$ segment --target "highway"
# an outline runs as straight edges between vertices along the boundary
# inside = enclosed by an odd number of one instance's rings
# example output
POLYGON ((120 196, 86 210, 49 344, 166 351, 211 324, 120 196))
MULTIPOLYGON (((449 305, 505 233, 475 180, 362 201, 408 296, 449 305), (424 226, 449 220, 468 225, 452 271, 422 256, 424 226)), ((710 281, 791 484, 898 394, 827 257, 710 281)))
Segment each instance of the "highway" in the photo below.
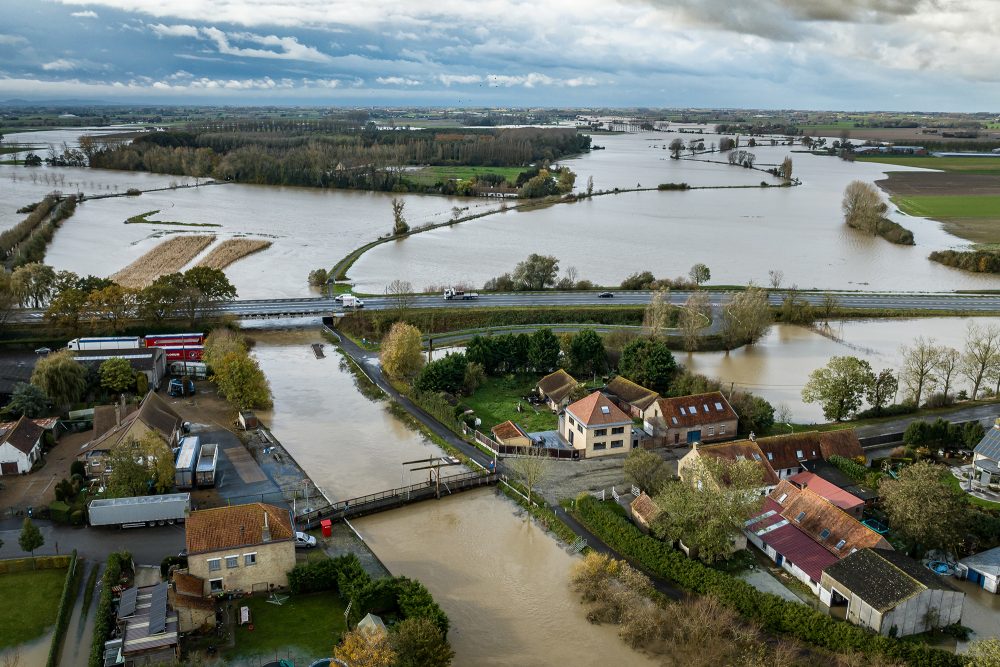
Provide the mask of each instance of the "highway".
MULTIPOLYGON (((936 312, 960 312, 974 314, 1000 314, 1000 294, 845 292, 832 291, 828 292, 799 292, 798 297, 820 307, 829 294, 836 299, 838 307, 861 310, 902 310, 932 314, 936 312)), ((613 291, 613 298, 600 298, 597 292, 548 291, 482 294, 477 300, 446 300, 440 295, 416 295, 406 298, 408 308, 470 308, 503 307, 647 305, 653 293, 649 291, 613 291)), ((220 304, 215 311, 241 318, 270 317, 288 317, 342 313, 346 310, 331 297, 237 300, 220 304)), ((363 298, 366 310, 381 310, 397 308, 397 297, 373 296, 363 298)), ((43 319, 44 310, 16 310, 10 315, 10 320, 31 322, 43 319)), ((672 304, 682 305, 690 295, 691 291, 670 291, 670 300, 672 304)), ((726 292, 706 291, 714 308, 720 306, 727 297, 726 292)), ((779 306, 784 298, 784 292, 771 292, 768 297, 772 305, 779 306)))

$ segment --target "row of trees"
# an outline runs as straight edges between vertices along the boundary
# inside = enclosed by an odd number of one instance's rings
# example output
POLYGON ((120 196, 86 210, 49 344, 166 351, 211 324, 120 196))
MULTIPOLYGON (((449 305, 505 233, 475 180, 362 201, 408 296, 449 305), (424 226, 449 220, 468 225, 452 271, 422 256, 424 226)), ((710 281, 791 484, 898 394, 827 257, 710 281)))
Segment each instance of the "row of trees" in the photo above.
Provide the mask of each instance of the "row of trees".
POLYGON ((904 403, 915 409, 923 404, 933 407, 948 404, 957 398, 977 398, 987 382, 996 384, 988 390, 1000 394, 1000 326, 970 323, 967 328, 964 350, 938 344, 933 338, 916 337, 911 344, 900 346, 901 365, 897 376, 892 369, 884 369, 876 374, 867 361, 852 356, 832 357, 825 367, 814 370, 802 391, 803 401, 820 403, 827 419, 840 421, 855 415, 867 399, 873 415, 880 415, 893 402, 901 383, 904 389, 904 403), (966 380, 972 392, 960 391, 953 394, 956 384, 962 379, 966 380))
POLYGON ((217 328, 206 338, 203 353, 203 360, 210 368, 212 373, 210 378, 233 408, 238 410, 270 408, 273 404, 270 385, 257 360, 249 354, 249 347, 245 338, 240 334, 227 328, 217 328))

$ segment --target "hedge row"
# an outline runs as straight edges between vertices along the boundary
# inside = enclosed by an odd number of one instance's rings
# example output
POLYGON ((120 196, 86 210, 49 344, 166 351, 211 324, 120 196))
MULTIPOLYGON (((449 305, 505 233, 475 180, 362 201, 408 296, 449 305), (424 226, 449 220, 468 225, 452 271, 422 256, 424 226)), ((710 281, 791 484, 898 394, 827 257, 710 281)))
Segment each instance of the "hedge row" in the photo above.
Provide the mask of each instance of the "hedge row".
POLYGON ((868 654, 878 654, 919 667, 958 667, 964 664, 962 657, 926 645, 904 642, 877 635, 796 602, 787 601, 775 595, 759 591, 745 582, 690 559, 664 542, 643 534, 630 522, 593 497, 581 495, 576 504, 578 518, 607 544, 624 556, 641 564, 657 576, 669 580, 694 593, 712 595, 747 618, 760 623, 764 631, 788 635, 807 643, 835 652, 859 651, 868 654))
POLYGON ((103 656, 105 643, 110 636, 113 625, 113 597, 112 588, 118 584, 122 574, 123 566, 131 561, 131 555, 125 552, 109 554, 102 580, 102 586, 95 619, 95 623, 89 667, 103 667, 104 661, 103 656))
POLYGON ((58 663, 59 655, 76 596, 76 588, 79 562, 77 556, 77 551, 73 549, 71 556, 58 609, 55 627, 46 664, 47 667, 55 667, 58 663))
POLYGON ((447 616, 424 585, 417 581, 402 577, 390 577, 374 580, 364 570, 357 556, 351 554, 343 556, 296 565, 288 574, 289 588, 294 595, 331 590, 336 591, 343 601, 353 601, 352 616, 355 622, 368 613, 380 613, 397 614, 402 619, 414 617, 431 619, 446 635, 450 624, 447 616))
POLYGON ((67 555, 62 555, 58 556, 42 556, 31 558, 25 558, 0 560, 0 575, 10 573, 21 572, 36 569, 56 569, 65 568, 70 566, 71 556, 67 555))

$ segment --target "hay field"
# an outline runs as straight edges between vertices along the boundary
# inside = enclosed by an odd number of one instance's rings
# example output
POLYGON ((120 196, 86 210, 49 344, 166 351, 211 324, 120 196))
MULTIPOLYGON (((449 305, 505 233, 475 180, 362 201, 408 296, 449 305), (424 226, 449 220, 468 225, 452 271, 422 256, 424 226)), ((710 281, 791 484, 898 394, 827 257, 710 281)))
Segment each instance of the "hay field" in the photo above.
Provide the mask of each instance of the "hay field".
POLYGON ((233 238, 224 241, 215 247, 203 258, 196 265, 219 269, 224 269, 235 262, 251 254, 261 251, 270 247, 273 242, 257 239, 233 238))
POLYGON ((130 264, 111 276, 112 280, 124 287, 135 288, 144 288, 162 275, 178 272, 216 239, 215 235, 182 235, 170 238, 162 242, 130 264))

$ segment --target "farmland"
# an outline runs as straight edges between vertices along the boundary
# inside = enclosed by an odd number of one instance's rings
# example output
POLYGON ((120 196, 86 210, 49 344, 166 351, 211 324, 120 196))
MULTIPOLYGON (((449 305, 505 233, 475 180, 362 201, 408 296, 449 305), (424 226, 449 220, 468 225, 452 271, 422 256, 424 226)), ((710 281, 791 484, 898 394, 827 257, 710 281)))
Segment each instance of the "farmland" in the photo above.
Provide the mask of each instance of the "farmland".
POLYGON ((110 277, 124 287, 139 288, 147 286, 162 275, 178 272, 216 239, 214 235, 185 235, 173 237, 162 242, 130 264, 110 277))
POLYGON ((257 239, 234 238, 225 240, 215 247, 203 258, 199 261, 197 265, 211 268, 224 269, 235 262, 249 255, 269 248, 273 242, 257 239))
POLYGON ((1000 157, 963 157, 901 156, 880 156, 876 157, 857 157, 856 162, 868 162, 910 167, 915 167, 952 172, 987 174, 1000 174, 1000 157))
POLYGON ((454 166, 431 166, 412 171, 406 174, 407 180, 426 186, 432 186, 439 182, 455 179, 460 180, 468 180, 475 176, 486 174, 497 174, 502 176, 512 185, 516 182, 518 175, 527 169, 519 167, 476 167, 454 166))

